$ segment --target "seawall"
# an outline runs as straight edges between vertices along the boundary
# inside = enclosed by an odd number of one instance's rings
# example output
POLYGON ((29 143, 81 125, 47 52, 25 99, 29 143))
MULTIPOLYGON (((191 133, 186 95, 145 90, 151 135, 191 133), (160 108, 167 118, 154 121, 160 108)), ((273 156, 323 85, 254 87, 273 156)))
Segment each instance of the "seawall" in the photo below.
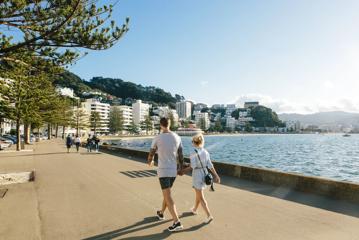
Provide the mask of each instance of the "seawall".
MULTIPOLYGON (((338 181, 320 177, 308 176, 295 173, 287 173, 270 169, 251 167, 213 161, 214 166, 219 174, 252 181, 290 188, 298 191, 316 194, 339 200, 344 200, 356 203, 359 203, 359 184, 341 181, 338 181)), ((101 146, 101 149, 107 151, 114 151, 145 159, 146 159, 149 152, 145 151, 109 146, 101 146)), ((185 158, 185 162, 189 162, 189 158, 185 158)))

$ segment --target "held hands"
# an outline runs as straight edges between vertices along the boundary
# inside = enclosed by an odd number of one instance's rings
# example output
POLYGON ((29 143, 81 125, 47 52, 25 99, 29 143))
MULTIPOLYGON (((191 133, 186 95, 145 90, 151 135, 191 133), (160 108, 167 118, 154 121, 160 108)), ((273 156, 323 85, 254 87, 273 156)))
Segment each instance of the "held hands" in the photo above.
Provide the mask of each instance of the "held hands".
POLYGON ((153 167, 154 165, 154 160, 149 160, 148 163, 149 167, 153 167))

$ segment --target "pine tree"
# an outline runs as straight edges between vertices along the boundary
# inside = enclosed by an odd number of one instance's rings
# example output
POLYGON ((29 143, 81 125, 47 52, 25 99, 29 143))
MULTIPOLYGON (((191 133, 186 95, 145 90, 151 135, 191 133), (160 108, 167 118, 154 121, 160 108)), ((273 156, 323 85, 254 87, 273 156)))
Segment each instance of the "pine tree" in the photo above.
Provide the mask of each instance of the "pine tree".
POLYGON ((142 129, 143 127, 146 131, 147 136, 148 134, 148 132, 153 130, 153 123, 149 115, 147 115, 145 119, 142 123, 141 126, 142 124, 142 129))
POLYGON ((123 130, 124 129, 123 124, 124 126, 123 114, 121 110, 120 110, 116 107, 115 107, 111 109, 109 116, 109 128, 111 133, 117 133, 123 130))
POLYGON ((72 126, 75 128, 76 128, 76 135, 80 136, 80 131, 83 129, 87 128, 89 125, 89 117, 87 113, 84 109, 77 107, 76 106, 72 112, 74 112, 73 113, 71 125, 72 126))
MULTIPOLYGON (((0 29, 7 29, 0 32, 0 60, 19 61, 25 62, 27 61, 19 57, 19 53, 27 52, 36 57, 45 58, 50 60, 54 63, 62 65, 71 63, 83 55, 79 51, 80 47, 92 50, 101 50, 109 48, 115 44, 128 30, 128 25, 129 19, 127 18, 122 26, 118 27, 113 20, 110 20, 113 12, 113 5, 98 6, 98 1, 90 0, 54 0, 34 1, 9 0, 0 2, 0 29), (17 32, 18 36, 13 39, 13 32, 17 32)), ((31 60, 26 63, 32 64, 31 60)))
POLYGON ((92 113, 91 111, 90 119, 90 123, 91 129, 93 129, 95 136, 97 132, 97 129, 102 127, 103 125, 102 119, 99 112, 97 112, 93 111, 92 113))

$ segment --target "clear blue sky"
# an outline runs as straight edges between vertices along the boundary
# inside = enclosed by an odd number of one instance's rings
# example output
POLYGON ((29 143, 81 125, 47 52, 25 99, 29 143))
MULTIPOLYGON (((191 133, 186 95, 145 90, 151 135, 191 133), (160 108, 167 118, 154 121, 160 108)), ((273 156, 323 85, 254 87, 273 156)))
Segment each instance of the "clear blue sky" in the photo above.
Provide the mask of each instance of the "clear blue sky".
POLYGON ((280 112, 307 112, 333 110, 359 112, 359 0, 303 0, 299 1, 283 0, 242 1, 235 0, 121 0, 114 10, 114 18, 120 24, 126 16, 130 17, 130 30, 118 44, 109 50, 101 52, 92 52, 69 69, 88 81, 92 76, 101 76, 119 78, 141 84, 158 86, 170 92, 182 94, 188 99, 209 104, 220 103, 241 103, 245 100, 258 100, 280 112))

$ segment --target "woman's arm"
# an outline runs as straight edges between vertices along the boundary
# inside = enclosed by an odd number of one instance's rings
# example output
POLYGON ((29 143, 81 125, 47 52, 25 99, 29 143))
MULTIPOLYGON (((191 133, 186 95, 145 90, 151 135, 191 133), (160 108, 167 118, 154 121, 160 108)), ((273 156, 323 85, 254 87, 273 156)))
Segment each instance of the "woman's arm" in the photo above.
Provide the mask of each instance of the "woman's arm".
POLYGON ((213 175, 214 177, 214 182, 219 183, 220 183, 220 178, 217 173, 214 167, 213 167, 209 169, 213 175))

